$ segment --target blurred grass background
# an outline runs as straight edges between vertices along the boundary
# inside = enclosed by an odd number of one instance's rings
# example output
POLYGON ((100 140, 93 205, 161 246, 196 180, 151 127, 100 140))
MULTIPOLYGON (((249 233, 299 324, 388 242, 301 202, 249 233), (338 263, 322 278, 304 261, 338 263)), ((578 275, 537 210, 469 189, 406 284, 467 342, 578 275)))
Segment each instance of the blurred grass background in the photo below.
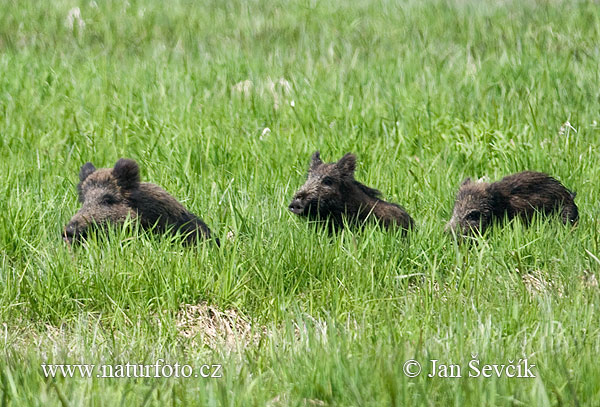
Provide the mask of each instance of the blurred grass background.
POLYGON ((3 405, 269 405, 274 406, 341 405, 600 405, 598 301, 599 213, 597 202, 600 104, 599 69, 600 12, 592 1, 227 1, 4 1, 0 2, 0 296, 1 341, 0 396, 3 405), (143 180, 159 184, 207 222, 224 245, 187 248, 159 237, 117 231, 108 242, 92 240, 86 247, 71 251, 60 240, 61 229, 78 208, 75 187, 80 166, 90 160, 98 167, 111 167, 122 156, 139 161, 143 180), (525 230, 518 221, 494 231, 476 244, 457 247, 443 232, 459 184, 466 176, 497 178, 526 169, 548 172, 576 192, 581 218, 577 229, 541 220, 525 230), (303 183, 311 153, 318 148, 327 162, 351 150, 358 158, 357 179, 382 191, 386 199, 403 205, 416 220, 419 228, 407 238, 372 226, 331 236, 286 211, 293 192, 303 183), (154 363, 158 357, 189 364, 223 363, 222 379, 45 379, 40 363, 154 363), (214 346, 180 335, 182 305, 205 303, 223 310, 234 309, 261 340, 214 346), (536 365, 536 379, 427 378, 427 360, 466 365, 475 354, 484 363, 506 363, 525 358, 536 365), (406 378, 401 367, 410 357, 423 362, 424 371, 418 378, 406 378))

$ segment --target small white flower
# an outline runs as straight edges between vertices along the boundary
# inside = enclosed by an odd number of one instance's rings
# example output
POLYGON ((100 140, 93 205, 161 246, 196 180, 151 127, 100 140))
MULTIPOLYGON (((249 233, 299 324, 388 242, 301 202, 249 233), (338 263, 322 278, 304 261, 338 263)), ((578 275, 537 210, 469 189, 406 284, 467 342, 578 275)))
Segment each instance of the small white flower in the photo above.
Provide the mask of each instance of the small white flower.
POLYGON ((295 107, 295 103, 294 100, 292 100, 290 101, 290 105, 293 109, 295 107))
POLYGON ((262 140, 271 133, 271 132, 270 128, 266 127, 267 128, 264 128, 260 136, 259 135, 259 140, 262 140))
POLYGON ((577 133, 577 130, 571 125, 569 121, 566 121, 561 127, 559 130, 559 135, 562 136, 566 134, 571 130, 577 133))

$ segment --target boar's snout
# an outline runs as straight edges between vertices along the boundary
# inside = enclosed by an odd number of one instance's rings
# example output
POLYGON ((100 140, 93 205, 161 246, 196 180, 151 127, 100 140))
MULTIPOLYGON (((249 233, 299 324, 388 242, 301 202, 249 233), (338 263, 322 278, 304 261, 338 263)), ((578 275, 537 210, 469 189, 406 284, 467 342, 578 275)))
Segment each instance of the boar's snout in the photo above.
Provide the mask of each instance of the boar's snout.
POLYGON ((445 233, 454 234, 459 233, 461 232, 461 228, 458 221, 454 215, 453 215, 451 219, 446 224, 444 228, 445 233))
POLYGON ((297 215, 301 215, 304 212, 305 206, 302 200, 295 198, 297 199, 293 199, 288 208, 291 212, 297 215))
POLYGON ((460 221, 458 220, 453 216, 451 220, 447 222, 444 228, 444 232, 448 234, 449 235, 457 237, 467 236, 469 234, 467 229, 467 231, 465 231, 465 230, 460 223, 460 221))
POLYGON ((80 227, 78 227, 77 223, 73 222, 69 222, 65 227, 63 233, 63 239, 66 243, 71 244, 76 241, 84 237, 86 231, 80 227))

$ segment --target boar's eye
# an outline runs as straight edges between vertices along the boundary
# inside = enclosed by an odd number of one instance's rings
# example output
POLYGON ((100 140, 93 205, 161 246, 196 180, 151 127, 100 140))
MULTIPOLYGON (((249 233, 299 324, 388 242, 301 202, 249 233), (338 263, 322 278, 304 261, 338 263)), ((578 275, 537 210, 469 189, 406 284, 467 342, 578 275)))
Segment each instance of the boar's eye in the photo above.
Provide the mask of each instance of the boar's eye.
POLYGON ((118 203, 118 201, 114 196, 110 195, 104 195, 101 200, 101 204, 106 205, 113 205, 117 203, 118 203))
POLYGON ((470 212, 469 212, 466 217, 467 220, 472 221, 480 221, 481 219, 481 212, 477 210, 475 210, 470 212))
POLYGON ((334 179, 328 176, 323 178, 322 183, 323 184, 327 186, 330 186, 334 184, 334 179))

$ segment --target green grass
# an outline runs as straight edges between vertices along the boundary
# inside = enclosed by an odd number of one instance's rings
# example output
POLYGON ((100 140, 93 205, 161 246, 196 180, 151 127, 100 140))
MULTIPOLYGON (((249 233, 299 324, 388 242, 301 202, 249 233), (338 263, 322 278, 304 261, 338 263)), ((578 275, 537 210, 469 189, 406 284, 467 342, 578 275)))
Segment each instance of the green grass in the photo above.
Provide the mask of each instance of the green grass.
POLYGON ((597 3, 581 1, 247 1, 146 1, 49 2, 0 0, 0 337, 0 406, 134 405, 327 406, 441 405, 518 406, 600 405, 600 328, 598 321, 600 255, 598 191, 600 144, 600 16, 597 3), (223 244, 186 247, 165 238, 123 228, 71 251, 60 239, 61 229, 78 208, 75 186, 80 166, 90 160, 98 167, 111 167, 122 156, 139 161, 143 180, 161 185, 206 221, 223 244), (548 172, 576 191, 581 220, 575 229, 539 219, 528 229, 517 221, 496 229, 473 244, 457 246, 442 230, 451 213, 455 191, 466 176, 492 178, 527 169, 548 172), (327 162, 351 150, 358 156, 357 178, 407 209, 419 226, 409 237, 372 226, 331 235, 286 211, 292 195, 303 182, 311 153, 318 148, 327 162), (42 375, 41 363, 152 364, 159 358, 199 368, 203 364, 223 364, 223 378, 49 378, 42 375), (229 345, 184 337, 176 324, 184 304, 204 303, 252 323, 252 341, 229 345), (466 367, 474 354, 482 363, 515 363, 524 358, 535 365, 536 378, 468 378, 466 367), (430 359, 463 365, 463 378, 428 378, 430 359), (411 358, 425 365, 419 378, 405 377, 402 365, 411 358), (67 15, 76 5, 85 24, 68 26, 67 15), (249 80, 253 85, 247 93, 236 90, 236 84, 249 80))

